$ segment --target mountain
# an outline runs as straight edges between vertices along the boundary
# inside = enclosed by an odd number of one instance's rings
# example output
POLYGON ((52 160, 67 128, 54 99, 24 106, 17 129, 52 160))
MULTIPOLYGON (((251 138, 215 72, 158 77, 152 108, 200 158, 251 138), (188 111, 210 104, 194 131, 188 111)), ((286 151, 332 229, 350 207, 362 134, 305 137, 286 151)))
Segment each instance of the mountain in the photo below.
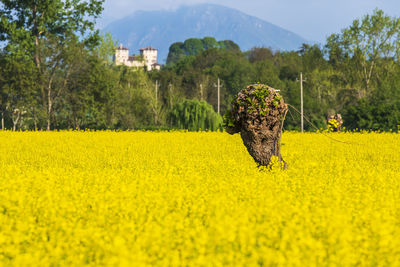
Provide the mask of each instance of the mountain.
POLYGON ((238 44, 243 52, 256 46, 260 47, 262 46, 280 50, 296 50, 304 43, 308 41, 296 34, 255 17, 243 13, 237 10, 222 6, 211 4, 199 4, 201 5, 183 6, 174 11, 138 11, 129 16, 115 21, 107 25, 102 31, 105 33, 109 32, 120 43, 129 48, 131 53, 137 54, 139 49, 144 47, 151 46, 158 49, 159 53, 159 62, 165 63, 169 51, 169 47, 172 43, 180 41, 182 42, 189 38, 202 38, 208 36, 214 37, 218 40, 231 40, 238 44))

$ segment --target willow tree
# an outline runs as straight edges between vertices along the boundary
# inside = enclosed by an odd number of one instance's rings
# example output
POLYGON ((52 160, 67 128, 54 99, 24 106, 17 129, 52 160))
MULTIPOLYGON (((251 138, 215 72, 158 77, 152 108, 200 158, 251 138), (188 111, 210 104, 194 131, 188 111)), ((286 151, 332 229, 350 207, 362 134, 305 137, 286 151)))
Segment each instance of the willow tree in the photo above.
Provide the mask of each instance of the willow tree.
POLYGON ((222 123, 222 119, 220 115, 214 111, 213 107, 209 104, 204 101, 190 100, 185 100, 181 102, 174 105, 170 112, 168 116, 168 120, 171 126, 175 128, 182 129, 187 129, 191 131, 206 130, 216 131, 221 128, 222 123))
POLYGON ((19 53, 33 62, 38 71, 36 79, 38 80, 40 89, 41 101, 46 113, 47 131, 51 129, 51 119, 54 110, 55 102, 62 89, 58 85, 67 83, 69 78, 69 71, 70 67, 65 57, 71 55, 64 51, 72 45, 70 43, 83 38, 86 45, 97 40, 98 32, 94 30, 95 24, 95 20, 101 13, 104 0, 0 0, 0 41, 6 41, 7 45, 6 50, 12 53, 19 53), (56 76, 62 72, 63 82, 55 84, 56 76))

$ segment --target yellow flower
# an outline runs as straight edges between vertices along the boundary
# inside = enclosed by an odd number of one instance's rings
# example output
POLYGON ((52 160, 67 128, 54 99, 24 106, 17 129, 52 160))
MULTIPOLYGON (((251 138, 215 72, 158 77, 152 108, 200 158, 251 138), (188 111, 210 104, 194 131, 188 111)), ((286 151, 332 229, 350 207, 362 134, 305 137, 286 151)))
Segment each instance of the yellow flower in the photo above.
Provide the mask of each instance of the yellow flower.
POLYGON ((283 171, 277 158, 272 159, 271 168, 259 169, 246 150, 239 135, 231 136, 225 133, 159 132, 68 131, 62 132, 7 132, 0 132, 0 259, 0 266, 168 266, 256 266, 260 265, 303 266, 399 265, 400 237, 398 198, 400 193, 399 165, 400 155, 395 148, 400 147, 399 135, 394 133, 304 133, 284 132, 283 137, 282 155, 290 168, 283 171), (324 135, 352 144, 335 143, 324 135))

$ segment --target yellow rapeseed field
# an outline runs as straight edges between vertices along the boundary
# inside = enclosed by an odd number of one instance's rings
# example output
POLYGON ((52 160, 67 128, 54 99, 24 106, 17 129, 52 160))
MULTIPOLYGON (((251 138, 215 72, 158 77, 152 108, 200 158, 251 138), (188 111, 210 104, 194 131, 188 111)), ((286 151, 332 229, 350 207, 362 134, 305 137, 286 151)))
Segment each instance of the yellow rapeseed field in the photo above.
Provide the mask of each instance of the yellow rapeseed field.
POLYGON ((282 155, 290 167, 285 172, 274 166, 271 171, 259 169, 245 149, 239 135, 231 136, 225 133, 149 132, 103 132, 0 132, 0 265, 7 266, 150 266, 355 266, 400 266, 400 135, 389 133, 330 133, 329 136, 352 144, 338 143, 318 133, 283 133, 282 155))

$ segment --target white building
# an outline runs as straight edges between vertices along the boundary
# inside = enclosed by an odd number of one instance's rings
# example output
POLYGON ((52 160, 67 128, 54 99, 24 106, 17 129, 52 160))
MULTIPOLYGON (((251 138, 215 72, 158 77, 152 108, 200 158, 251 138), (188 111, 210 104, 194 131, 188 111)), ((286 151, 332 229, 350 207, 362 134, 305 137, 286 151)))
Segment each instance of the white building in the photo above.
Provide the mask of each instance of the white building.
POLYGON ((115 49, 114 61, 116 65, 125 65, 131 67, 146 67, 147 71, 150 71, 155 69, 158 70, 160 69, 160 65, 157 62, 157 56, 158 50, 151 47, 148 47, 140 49, 140 56, 129 56, 129 49, 125 48, 121 45, 115 49))
POLYGON ((149 46, 149 47, 144 48, 140 49, 140 53, 144 60, 145 64, 145 65, 149 71, 153 69, 160 69, 160 65, 158 64, 157 63, 157 58, 158 50, 149 46))

